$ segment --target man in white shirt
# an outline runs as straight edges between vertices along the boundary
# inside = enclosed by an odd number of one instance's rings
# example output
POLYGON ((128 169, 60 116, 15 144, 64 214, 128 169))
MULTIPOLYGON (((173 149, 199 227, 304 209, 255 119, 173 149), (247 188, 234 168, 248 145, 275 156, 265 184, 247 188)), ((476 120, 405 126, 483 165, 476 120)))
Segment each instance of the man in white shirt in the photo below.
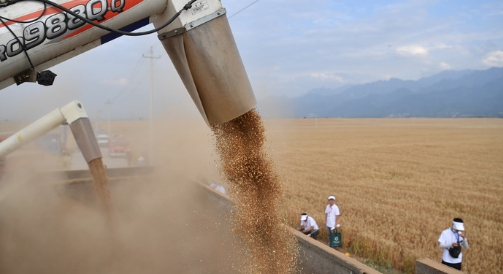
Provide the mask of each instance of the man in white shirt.
POLYGON ((303 213, 301 216, 301 220, 300 227, 297 229, 302 232, 309 237, 311 237, 316 240, 319 233, 319 228, 316 222, 312 217, 307 215, 307 213, 303 213))
POLYGON ((333 233, 337 233, 337 228, 340 227, 339 220, 340 213, 337 205, 335 205, 335 197, 333 196, 329 196, 328 199, 329 203, 327 206, 325 211, 326 215, 326 225, 328 241, 329 247, 330 245, 330 241, 332 232, 333 233))
POLYGON ((456 269, 461 270, 462 254, 461 247, 468 249, 468 242, 464 233, 464 225, 463 220, 459 218, 455 218, 453 221, 453 226, 443 231, 442 232, 438 240, 440 244, 440 248, 443 248, 442 264, 449 266, 456 269))

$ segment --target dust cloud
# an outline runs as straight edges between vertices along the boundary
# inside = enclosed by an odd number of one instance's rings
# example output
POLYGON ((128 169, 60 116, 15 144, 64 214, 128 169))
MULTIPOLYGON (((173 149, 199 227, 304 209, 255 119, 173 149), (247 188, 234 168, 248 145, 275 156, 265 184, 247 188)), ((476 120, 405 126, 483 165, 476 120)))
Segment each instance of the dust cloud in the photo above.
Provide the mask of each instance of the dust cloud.
MULTIPOLYGON (((194 127, 187 126, 191 122, 177 123, 171 122, 156 123, 155 150, 155 164, 159 167, 152 174, 110 180, 109 184, 116 224, 112 228, 107 225, 107 220, 101 213, 99 203, 94 194, 91 181, 70 184, 62 178, 42 179, 33 168, 48 159, 43 155, 15 170, 11 170, 0 187, 0 191, 5 193, 0 201, 0 273, 171 273, 234 273, 243 267, 244 253, 235 250, 241 246, 231 231, 225 206, 209 201, 207 195, 193 183, 194 177, 204 177, 216 180, 216 170, 211 155, 212 147, 209 129, 202 129, 200 122, 194 127)), ((125 124, 122 130, 134 132, 137 128, 129 128, 125 124)), ((137 147, 145 147, 144 140, 137 147)))

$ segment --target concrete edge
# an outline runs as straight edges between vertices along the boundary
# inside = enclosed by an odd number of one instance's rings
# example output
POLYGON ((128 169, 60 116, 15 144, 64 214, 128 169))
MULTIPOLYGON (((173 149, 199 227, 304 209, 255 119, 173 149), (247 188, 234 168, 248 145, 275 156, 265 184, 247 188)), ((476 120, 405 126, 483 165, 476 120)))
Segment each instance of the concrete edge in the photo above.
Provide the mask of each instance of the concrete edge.
POLYGON ((368 266, 353 258, 349 257, 342 253, 318 241, 311 238, 307 237, 302 233, 292 228, 288 229, 295 235, 299 242, 304 245, 308 245, 310 249, 315 249, 316 252, 322 254, 341 265, 357 273, 380 274, 380 272, 368 266))
MULTIPOLYGON (((349 257, 338 251, 311 238, 307 237, 302 233, 293 228, 287 227, 287 228, 297 239, 299 243, 304 246, 322 256, 332 261, 349 269, 355 273, 366 274, 380 274, 380 272, 364 264, 353 258, 349 257)), ((230 200, 229 196, 226 195, 217 191, 198 180, 194 180, 198 185, 205 190, 211 195, 221 201, 230 206, 234 205, 234 202, 230 200)))
POLYGON ((416 271, 417 274, 460 274, 465 273, 445 265, 441 263, 428 258, 424 258, 424 259, 417 260, 415 263, 416 271))
MULTIPOLYGON (((40 172, 33 176, 37 179, 42 180, 45 178, 61 178, 61 180, 91 179, 92 177, 88 169, 84 170, 72 170, 52 171, 40 172)), ((156 168, 155 166, 147 166, 145 167, 135 167, 113 168, 107 168, 106 171, 108 178, 135 176, 145 176, 150 174, 154 172, 156 168)))

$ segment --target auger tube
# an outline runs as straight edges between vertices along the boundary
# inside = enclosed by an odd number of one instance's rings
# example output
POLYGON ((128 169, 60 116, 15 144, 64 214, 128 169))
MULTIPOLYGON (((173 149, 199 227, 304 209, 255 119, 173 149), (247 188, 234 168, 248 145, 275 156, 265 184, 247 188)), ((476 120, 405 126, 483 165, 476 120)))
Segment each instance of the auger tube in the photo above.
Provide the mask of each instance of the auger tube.
MULTIPOLYGON (((130 32, 146 25, 153 23, 158 36, 201 115, 208 125, 223 123, 242 115, 256 106, 256 100, 232 33, 225 10, 220 0, 197 0, 188 8, 189 0, 85 0, 81 1, 63 0, 55 0, 59 5, 88 19, 103 26, 115 29, 123 29, 130 32), (179 17, 173 17, 180 12, 179 17)), ((89 50, 118 38, 120 35, 91 25, 69 13, 49 5, 45 11, 42 3, 35 1, 19 1, 0 9, 0 16, 27 23, 17 23, 7 20, 5 24, 0 24, 0 90, 14 83, 21 84, 33 80, 34 71, 39 72, 89 50), (35 69, 31 69, 31 63, 35 69)))
POLYGON ((6 156, 27 143, 34 140, 66 122, 70 127, 78 145, 87 163, 94 159, 102 157, 99 147, 86 112, 81 102, 76 100, 60 108, 56 109, 8 138, 0 143, 0 159, 6 156))

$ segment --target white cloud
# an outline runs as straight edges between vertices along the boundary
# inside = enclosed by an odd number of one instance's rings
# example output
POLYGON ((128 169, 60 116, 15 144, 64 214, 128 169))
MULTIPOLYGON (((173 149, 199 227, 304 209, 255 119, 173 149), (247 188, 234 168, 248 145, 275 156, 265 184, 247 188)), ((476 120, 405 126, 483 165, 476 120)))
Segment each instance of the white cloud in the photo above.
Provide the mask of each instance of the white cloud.
POLYGON ((448 70, 452 68, 452 66, 445 62, 441 62, 439 65, 442 70, 448 70))
POLYGON ((450 46, 443 43, 442 43, 429 47, 429 50, 439 50, 450 49, 454 47, 452 46, 450 46))
POLYGON ((412 45, 410 46, 397 47, 397 53, 401 55, 408 56, 424 56, 428 54, 428 50, 424 47, 412 45))
POLYGON ((107 79, 100 82, 103 84, 104 84, 117 87, 123 87, 130 83, 129 82, 128 79, 124 78, 119 78, 121 79, 112 80, 114 79, 107 79))
POLYGON ((488 14, 488 16, 502 16, 503 14, 503 10, 495 10, 497 11, 493 11, 488 14))
POLYGON ((317 73, 312 73, 309 75, 313 78, 324 80, 334 81, 341 82, 341 83, 345 81, 344 80, 342 77, 336 75, 323 73, 319 73, 315 72, 317 73))
POLYGON ((482 62, 486 65, 492 67, 499 67, 503 66, 503 51, 498 50, 496 51, 490 52, 487 56, 482 62))

